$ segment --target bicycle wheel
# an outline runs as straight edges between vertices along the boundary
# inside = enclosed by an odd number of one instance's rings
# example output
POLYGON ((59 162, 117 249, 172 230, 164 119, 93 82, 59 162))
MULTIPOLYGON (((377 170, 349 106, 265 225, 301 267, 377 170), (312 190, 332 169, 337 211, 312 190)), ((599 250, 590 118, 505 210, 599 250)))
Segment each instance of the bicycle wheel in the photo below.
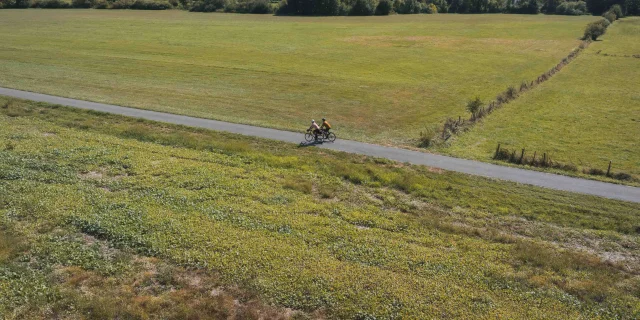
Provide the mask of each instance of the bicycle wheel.
POLYGON ((309 132, 308 131, 305 135, 305 140, 308 142, 310 142, 314 140, 314 134, 309 132))
POLYGON ((326 137, 326 138, 328 141, 333 142, 335 141, 337 137, 336 136, 333 132, 330 132, 326 137))

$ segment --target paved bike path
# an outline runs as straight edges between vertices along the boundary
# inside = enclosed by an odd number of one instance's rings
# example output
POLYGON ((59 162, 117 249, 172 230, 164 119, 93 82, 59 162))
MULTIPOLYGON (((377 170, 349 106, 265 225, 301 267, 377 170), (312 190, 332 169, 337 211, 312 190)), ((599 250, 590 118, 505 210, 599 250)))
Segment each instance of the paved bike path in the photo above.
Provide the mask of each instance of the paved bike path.
MULTIPOLYGON (((317 144, 318 147, 358 154, 383 158, 403 162, 439 168, 446 170, 510 181, 542 187, 640 203, 640 188, 614 184, 541 172, 497 165, 482 162, 420 152, 340 139, 333 143, 317 144)), ((252 126, 166 113, 111 105, 66 98, 11 89, 0 87, 0 95, 85 109, 163 122, 203 128, 265 138, 299 144, 303 139, 303 134, 299 133, 252 126)))

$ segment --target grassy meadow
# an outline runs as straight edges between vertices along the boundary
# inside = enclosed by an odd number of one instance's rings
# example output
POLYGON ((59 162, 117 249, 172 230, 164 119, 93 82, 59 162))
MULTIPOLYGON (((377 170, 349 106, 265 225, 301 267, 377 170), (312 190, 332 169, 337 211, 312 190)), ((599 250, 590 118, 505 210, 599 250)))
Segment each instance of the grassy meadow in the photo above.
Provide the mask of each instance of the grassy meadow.
POLYGON ((0 312, 6 319, 91 317, 144 319, 152 314, 175 319, 206 317, 308 319, 481 318, 538 319, 547 318, 639 318, 640 308, 640 205, 537 188, 312 148, 70 109, 0 97, 0 312))
POLYGON ((464 109, 467 99, 477 96, 487 101, 509 86, 533 79, 557 63, 578 45, 585 25, 596 17, 542 16, 496 14, 478 15, 400 15, 380 17, 286 17, 251 15, 189 13, 182 11, 163 12, 84 10, 1 10, 0 15, 0 86, 108 103, 291 130, 303 130, 311 118, 327 117, 337 129, 339 137, 381 143, 414 145, 420 131, 442 123, 445 118, 467 114, 464 109))
POLYGON ((491 115, 468 132, 458 137, 443 151, 458 156, 486 160, 492 158, 498 142, 508 148, 518 150, 525 148, 531 155, 535 150, 539 155, 545 152, 558 161, 574 164, 578 166, 606 170, 611 159, 613 171, 624 171, 640 178, 640 80, 640 18, 630 17, 615 22, 601 39, 593 43, 578 58, 550 80, 515 100, 491 115))

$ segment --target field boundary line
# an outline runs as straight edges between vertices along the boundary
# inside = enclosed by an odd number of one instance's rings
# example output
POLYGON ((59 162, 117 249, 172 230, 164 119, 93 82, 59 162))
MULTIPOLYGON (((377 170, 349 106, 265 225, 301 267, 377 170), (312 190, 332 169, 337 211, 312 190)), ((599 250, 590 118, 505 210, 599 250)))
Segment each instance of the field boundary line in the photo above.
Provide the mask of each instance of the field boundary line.
POLYGON ((468 120, 461 120, 460 116, 457 121, 449 116, 443 125, 441 140, 446 141, 454 135, 468 131, 479 122, 494 111, 515 100, 523 94, 531 90, 549 80, 578 57, 580 53, 586 49, 589 45, 590 41, 583 40, 580 45, 572 50, 569 55, 564 58, 557 64, 531 82, 523 81, 518 88, 510 86, 504 91, 498 94, 495 100, 490 102, 485 106, 480 107, 476 112, 473 112, 468 120))
MULTIPOLYGON (((427 153, 348 140, 338 140, 334 143, 318 144, 320 148, 387 159, 401 162, 428 166, 466 174, 480 176, 558 190, 597 196, 612 199, 640 203, 640 188, 572 177, 487 163, 483 162, 427 153)), ((149 120, 201 128, 263 138, 297 144, 304 142, 303 132, 293 132, 193 117, 86 101, 0 87, 0 95, 21 99, 60 105, 149 120)))

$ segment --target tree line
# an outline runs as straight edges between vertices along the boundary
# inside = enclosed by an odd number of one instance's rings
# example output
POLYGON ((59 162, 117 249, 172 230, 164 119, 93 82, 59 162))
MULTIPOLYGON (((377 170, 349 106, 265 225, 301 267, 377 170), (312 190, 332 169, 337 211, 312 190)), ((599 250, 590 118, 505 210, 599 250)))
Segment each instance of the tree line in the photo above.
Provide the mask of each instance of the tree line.
POLYGON ((548 0, 281 0, 278 4, 277 0, 0 0, 0 8, 74 8, 121 9, 162 10, 174 8, 198 12, 208 12, 221 11, 228 12, 265 14, 274 13, 282 15, 313 15, 317 16, 354 15, 375 15, 433 13, 502 13, 580 15, 592 14, 601 15, 614 5, 618 5, 621 9, 623 15, 640 15, 640 0, 588 0, 584 1, 548 0))

